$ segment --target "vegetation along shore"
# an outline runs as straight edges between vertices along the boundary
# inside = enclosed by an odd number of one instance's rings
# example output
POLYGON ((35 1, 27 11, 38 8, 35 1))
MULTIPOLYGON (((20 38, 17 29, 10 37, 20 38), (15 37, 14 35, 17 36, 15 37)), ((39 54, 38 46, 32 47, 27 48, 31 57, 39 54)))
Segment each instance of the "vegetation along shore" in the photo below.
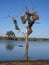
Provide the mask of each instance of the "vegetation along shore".
MULTIPOLYGON (((17 40, 18 42, 18 40, 22 41, 26 39, 23 37, 21 37, 9 38, 6 36, 2 37, 4 36, 0 36, 0 40, 17 40)), ((28 38, 29 41, 49 41, 49 38, 28 38)))

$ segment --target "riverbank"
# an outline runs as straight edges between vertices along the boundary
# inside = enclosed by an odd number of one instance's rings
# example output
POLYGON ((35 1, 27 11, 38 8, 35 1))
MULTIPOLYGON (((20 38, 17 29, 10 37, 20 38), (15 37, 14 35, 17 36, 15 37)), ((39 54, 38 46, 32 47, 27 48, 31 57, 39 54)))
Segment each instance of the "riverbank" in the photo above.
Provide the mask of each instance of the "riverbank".
POLYGON ((29 60, 28 61, 26 60, 22 61, 16 61, 4 62, 0 62, 0 65, 49 65, 49 60, 35 60, 37 61, 33 60, 35 61, 29 60))
MULTIPOLYGON (((13 40, 20 41, 24 41, 26 39, 23 37, 17 37, 13 38, 3 37, 1 35, 0 40, 13 40)), ((28 38, 29 41, 49 41, 49 38, 28 38)))

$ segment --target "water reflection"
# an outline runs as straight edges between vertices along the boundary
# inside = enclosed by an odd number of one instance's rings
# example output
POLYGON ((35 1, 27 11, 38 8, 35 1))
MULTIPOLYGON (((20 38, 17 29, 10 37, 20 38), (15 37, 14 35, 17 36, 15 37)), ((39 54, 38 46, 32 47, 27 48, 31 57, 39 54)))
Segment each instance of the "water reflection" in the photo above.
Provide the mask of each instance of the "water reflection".
MULTIPOLYGON (((6 46, 6 50, 12 51, 16 45, 18 47, 23 47, 23 45, 19 45, 7 44, 6 46)), ((28 54, 28 50, 29 46, 26 46, 25 51, 25 58, 23 59, 28 60, 29 59, 28 54)))
POLYGON ((10 44, 7 44, 6 47, 6 49, 10 51, 14 49, 14 45, 10 44))
MULTIPOLYGON (((6 44, 6 50, 11 51, 13 50, 15 46, 19 47, 23 47, 23 45, 16 45, 10 44, 6 44)), ((26 46, 25 51, 25 58, 23 59, 28 60, 29 59, 28 54, 28 50, 29 46, 26 46)))
POLYGON ((8 40, 10 41, 6 40, 8 41, 4 40, 3 42, 1 39, 0 46, 0 61, 5 61, 18 60, 23 60, 24 59, 25 51, 24 53, 25 49, 25 42, 23 41, 14 41, 8 40))
POLYGON ((28 54, 28 50, 29 46, 26 46, 25 53, 25 60, 28 60, 29 59, 28 54))
POLYGON ((23 47, 23 45, 17 45, 7 44, 6 47, 6 49, 10 51, 14 49, 15 46, 19 47, 23 47))

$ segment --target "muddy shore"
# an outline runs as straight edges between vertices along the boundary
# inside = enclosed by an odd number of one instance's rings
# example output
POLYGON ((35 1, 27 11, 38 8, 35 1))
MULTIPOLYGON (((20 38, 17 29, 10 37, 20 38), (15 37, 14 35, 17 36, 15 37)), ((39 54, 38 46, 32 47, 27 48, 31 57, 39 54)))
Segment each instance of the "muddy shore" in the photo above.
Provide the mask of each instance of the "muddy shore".
POLYGON ((10 61, 4 62, 0 62, 0 65, 49 65, 49 60, 35 60, 37 61, 33 60, 35 61, 31 60, 26 60, 22 61, 10 61))

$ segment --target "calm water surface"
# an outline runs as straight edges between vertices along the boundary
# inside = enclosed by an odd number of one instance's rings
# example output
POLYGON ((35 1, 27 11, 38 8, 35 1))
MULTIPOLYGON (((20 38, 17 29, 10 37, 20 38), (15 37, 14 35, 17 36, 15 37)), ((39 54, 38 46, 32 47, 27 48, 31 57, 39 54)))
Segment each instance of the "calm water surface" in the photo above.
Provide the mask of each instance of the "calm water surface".
MULTIPOLYGON (((0 40, 0 61, 5 61, 18 60, 24 60, 25 56, 25 51, 26 51, 25 47, 26 49, 25 45, 25 41, 17 41, 5 40, 1 41, 3 40, 0 40), (22 46, 24 47, 19 47, 22 46)), ((49 60, 49 42, 37 41, 29 41, 29 46, 28 51, 29 49, 28 54, 29 59, 36 60, 49 60)))

